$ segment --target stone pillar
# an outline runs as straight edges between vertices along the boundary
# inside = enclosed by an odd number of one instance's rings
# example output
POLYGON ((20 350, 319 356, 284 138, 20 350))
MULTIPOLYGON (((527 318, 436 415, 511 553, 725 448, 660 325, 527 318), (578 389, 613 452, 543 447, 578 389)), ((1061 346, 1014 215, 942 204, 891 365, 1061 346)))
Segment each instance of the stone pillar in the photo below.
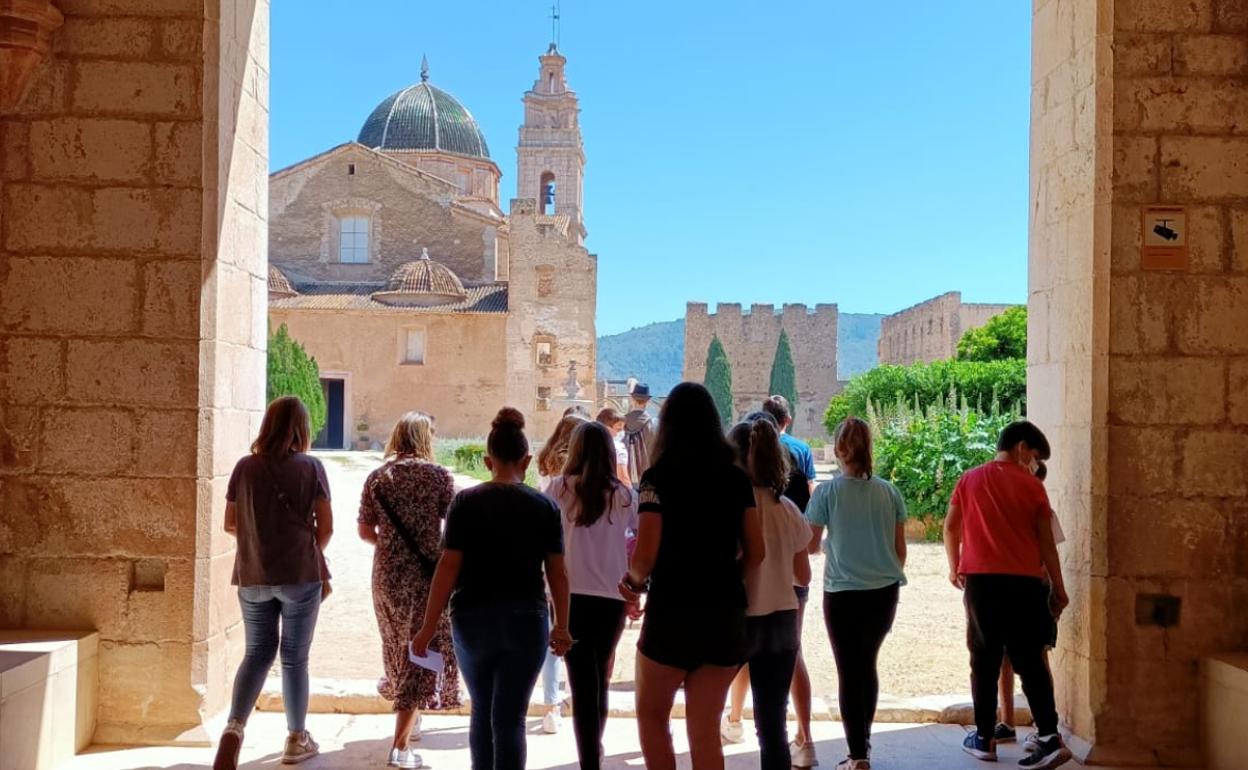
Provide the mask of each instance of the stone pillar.
POLYGON ((1239 252, 1248 247, 1248 97, 1248 5, 1230 0, 1049 0, 1036 3, 1034 15, 1031 175, 1029 412, 1054 441, 1050 495, 1070 537, 1062 552, 1072 600, 1055 656, 1060 709, 1090 758, 1104 764, 1198 764, 1198 660, 1211 652, 1248 649, 1248 564, 1241 555, 1248 538, 1248 411, 1243 394, 1248 387, 1248 263, 1239 252), (1191 265, 1186 271, 1152 272, 1141 269, 1141 206, 1152 202, 1187 206, 1191 265), (1156 596, 1179 600, 1179 616, 1159 625, 1153 618, 1156 596))
POLYGON ((224 473, 245 448, 263 401, 267 147, 267 1, 245 0, 206 4, 201 0, 135 0, 126 4, 59 0, 66 20, 24 100, 0 114, 0 624, 12 627, 93 628, 101 633, 98 742, 206 741, 203 724, 228 698, 228 638, 239 637, 236 606, 227 588, 231 543, 220 534, 224 473))

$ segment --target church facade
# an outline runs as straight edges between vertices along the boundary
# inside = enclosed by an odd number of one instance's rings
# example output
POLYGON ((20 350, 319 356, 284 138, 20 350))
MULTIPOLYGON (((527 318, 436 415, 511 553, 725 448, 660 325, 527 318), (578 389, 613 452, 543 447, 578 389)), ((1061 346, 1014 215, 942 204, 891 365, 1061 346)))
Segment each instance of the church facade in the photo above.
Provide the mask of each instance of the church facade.
POLYGON ((584 157, 576 96, 565 79, 566 59, 553 46, 540 58, 539 78, 524 96, 525 118, 518 141, 517 196, 503 212, 499 199, 500 171, 474 118, 456 98, 431 83, 424 63, 420 81, 384 99, 365 121, 357 139, 272 174, 269 181, 269 322, 275 330, 282 323, 319 363, 330 415, 316 445, 329 449, 382 444, 397 417, 412 408, 435 415, 441 436, 482 436, 500 405, 515 406, 527 414, 532 435, 545 435, 570 400, 591 399, 595 377, 595 324, 597 259, 584 248, 583 193, 584 157))

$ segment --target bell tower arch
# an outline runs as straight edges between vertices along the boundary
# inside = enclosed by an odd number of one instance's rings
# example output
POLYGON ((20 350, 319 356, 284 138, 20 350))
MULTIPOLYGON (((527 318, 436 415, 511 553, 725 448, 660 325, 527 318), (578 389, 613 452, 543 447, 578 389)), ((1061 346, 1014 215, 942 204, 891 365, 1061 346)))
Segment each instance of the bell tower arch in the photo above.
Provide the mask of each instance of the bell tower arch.
POLYGON ((575 92, 568 88, 565 73, 566 59, 552 42, 546 53, 539 57, 540 66, 539 75, 531 90, 524 95, 525 120, 519 131, 517 189, 517 198, 535 198, 538 203, 537 212, 549 215, 565 215, 570 217, 578 242, 582 242, 586 234, 583 218, 583 180, 585 160, 579 124, 579 103, 575 92))

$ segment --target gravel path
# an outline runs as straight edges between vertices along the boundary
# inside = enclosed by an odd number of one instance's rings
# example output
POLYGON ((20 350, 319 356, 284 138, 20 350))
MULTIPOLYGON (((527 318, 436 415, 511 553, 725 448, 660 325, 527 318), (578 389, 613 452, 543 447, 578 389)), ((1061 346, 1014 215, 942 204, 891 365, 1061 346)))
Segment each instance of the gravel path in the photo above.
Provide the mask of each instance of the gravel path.
MULTIPOLYGON (((371 603, 371 547, 357 538, 355 522, 363 480, 381 461, 376 453, 337 452, 320 454, 329 474, 335 509, 335 536, 327 551, 334 577, 334 593, 322 608, 312 652, 311 671, 316 678, 375 680, 380 671, 380 640, 371 603)), ((881 693, 893 696, 912 696, 968 692, 969 674, 960 594, 947 583, 942 545, 930 543, 910 543, 908 569, 909 584, 903 589, 895 625, 883 648, 880 659, 881 693)), ((803 645, 817 695, 834 704, 837 688, 835 668, 822 617, 822 598, 816 590, 806 612, 803 645)), ((630 689, 638 624, 627 630, 618 650, 615 681, 618 687, 630 689)), ((821 556, 811 559, 815 575, 822 575, 823 560, 821 556)))

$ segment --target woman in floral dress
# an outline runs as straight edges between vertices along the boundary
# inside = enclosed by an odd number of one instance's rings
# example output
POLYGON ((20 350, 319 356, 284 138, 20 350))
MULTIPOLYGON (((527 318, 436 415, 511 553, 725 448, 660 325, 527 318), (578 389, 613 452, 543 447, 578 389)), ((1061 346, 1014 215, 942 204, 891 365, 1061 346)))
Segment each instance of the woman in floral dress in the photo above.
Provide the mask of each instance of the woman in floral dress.
POLYGON ((421 710, 457 708, 460 704, 458 678, 448 617, 441 617, 432 647, 445 657, 445 671, 440 675, 409 662, 408 641, 421 628, 433 571, 441 551, 441 526, 454 494, 451 473, 433 462, 433 418, 419 412, 408 412, 397 422, 385 451, 387 462, 368 476, 364 486, 358 522, 360 538, 375 545, 372 585, 374 607, 381 635, 385 676, 378 685, 381 696, 393 701, 396 714, 395 732, 388 766, 404 768, 421 767, 421 758, 408 747, 411 740, 419 740, 419 715, 421 710))

